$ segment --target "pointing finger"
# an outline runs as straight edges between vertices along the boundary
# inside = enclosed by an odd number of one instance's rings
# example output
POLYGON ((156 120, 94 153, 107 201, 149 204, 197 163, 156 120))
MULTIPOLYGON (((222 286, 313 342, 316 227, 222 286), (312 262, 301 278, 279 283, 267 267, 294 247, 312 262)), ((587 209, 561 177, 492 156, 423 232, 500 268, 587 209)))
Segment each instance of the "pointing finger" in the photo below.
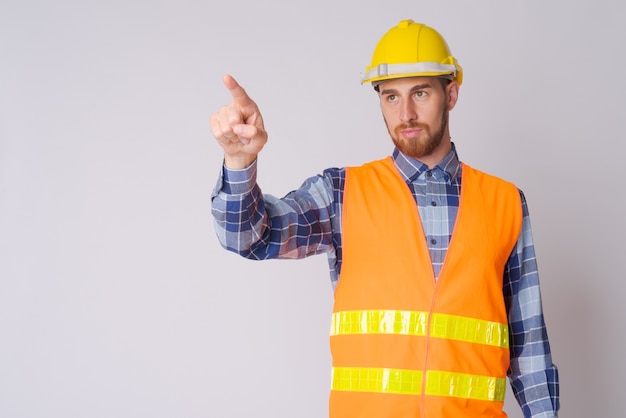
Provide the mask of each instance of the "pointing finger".
POLYGON ((231 94, 233 99, 241 105, 246 106, 253 103, 252 99, 249 97, 245 91, 232 76, 227 74, 223 78, 223 82, 231 94))

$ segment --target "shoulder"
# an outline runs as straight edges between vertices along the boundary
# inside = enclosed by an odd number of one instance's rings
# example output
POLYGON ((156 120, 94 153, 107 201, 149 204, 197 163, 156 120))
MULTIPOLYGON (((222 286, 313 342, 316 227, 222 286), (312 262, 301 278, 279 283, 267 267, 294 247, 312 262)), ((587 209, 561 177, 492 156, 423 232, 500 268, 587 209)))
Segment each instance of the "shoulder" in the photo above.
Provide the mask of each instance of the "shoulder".
POLYGON ((372 161, 359 165, 340 167, 331 167, 323 171, 322 176, 329 181, 333 186, 333 188, 340 188, 342 189, 345 184, 346 177, 352 173, 361 172, 376 171, 382 169, 390 163, 392 164, 391 159, 388 157, 383 159, 372 161))
POLYGON ((481 171, 463 163, 462 168, 462 187, 468 187, 469 181, 474 185, 469 187, 476 187, 485 200, 493 203, 497 202, 498 205, 503 204, 508 204, 510 208, 516 211, 521 209, 521 216, 527 213, 526 202, 523 192, 513 183, 500 177, 481 171))
POLYGON ((387 157, 382 159, 371 161, 358 166, 351 166, 346 168, 347 175, 351 177, 355 174, 359 176, 370 175, 374 175, 376 177, 377 173, 388 172, 393 172, 397 171, 395 167, 394 163, 391 157, 387 157))
POLYGON ((462 163, 462 177, 466 179, 471 178, 475 179, 483 185, 490 185, 499 189, 507 189, 510 191, 514 191, 518 194, 521 194, 521 190, 519 190, 515 184, 509 181, 497 176, 485 172, 477 169, 465 163, 462 163))
POLYGON ((384 158, 367 162, 357 166, 353 166, 347 167, 347 170, 365 170, 375 168, 384 167, 388 166, 393 165, 393 160, 390 156, 384 158))
POLYGON ((347 167, 332 167, 324 170, 320 177, 330 184, 333 189, 343 188, 345 181, 347 167))

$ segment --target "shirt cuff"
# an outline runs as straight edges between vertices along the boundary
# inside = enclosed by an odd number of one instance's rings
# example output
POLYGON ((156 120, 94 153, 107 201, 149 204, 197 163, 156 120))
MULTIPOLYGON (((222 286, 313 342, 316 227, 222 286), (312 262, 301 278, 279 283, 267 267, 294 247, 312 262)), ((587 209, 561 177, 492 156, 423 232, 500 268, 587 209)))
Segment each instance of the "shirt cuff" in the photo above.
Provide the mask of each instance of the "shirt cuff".
POLYGON ((250 193, 256 184, 257 174, 257 160, 255 159, 249 166, 243 169, 230 169, 223 165, 218 186, 221 192, 231 195, 241 195, 250 193))

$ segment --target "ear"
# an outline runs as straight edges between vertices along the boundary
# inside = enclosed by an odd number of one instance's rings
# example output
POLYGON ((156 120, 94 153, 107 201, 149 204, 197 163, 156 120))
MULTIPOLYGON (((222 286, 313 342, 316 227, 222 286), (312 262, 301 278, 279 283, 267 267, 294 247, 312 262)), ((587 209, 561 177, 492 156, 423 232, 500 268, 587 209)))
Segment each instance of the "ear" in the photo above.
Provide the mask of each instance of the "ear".
POLYGON ((460 86, 459 86, 458 82, 454 81, 452 81, 446 86, 447 98, 448 102, 447 105, 448 111, 450 111, 454 108, 456 104, 458 99, 458 95, 460 86))

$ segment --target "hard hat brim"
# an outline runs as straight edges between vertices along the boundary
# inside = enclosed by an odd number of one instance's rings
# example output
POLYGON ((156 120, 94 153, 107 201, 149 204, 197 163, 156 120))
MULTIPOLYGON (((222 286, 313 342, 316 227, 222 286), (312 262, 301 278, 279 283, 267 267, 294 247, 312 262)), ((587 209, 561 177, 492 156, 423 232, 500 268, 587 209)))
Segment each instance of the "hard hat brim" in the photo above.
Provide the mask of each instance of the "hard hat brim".
POLYGON ((430 76, 439 76, 450 75, 456 80, 458 71, 457 65, 451 64, 443 64, 432 62, 417 62, 419 63, 397 64, 381 64, 372 68, 368 68, 367 72, 362 76, 361 83, 372 83, 391 79, 411 77, 430 76))

